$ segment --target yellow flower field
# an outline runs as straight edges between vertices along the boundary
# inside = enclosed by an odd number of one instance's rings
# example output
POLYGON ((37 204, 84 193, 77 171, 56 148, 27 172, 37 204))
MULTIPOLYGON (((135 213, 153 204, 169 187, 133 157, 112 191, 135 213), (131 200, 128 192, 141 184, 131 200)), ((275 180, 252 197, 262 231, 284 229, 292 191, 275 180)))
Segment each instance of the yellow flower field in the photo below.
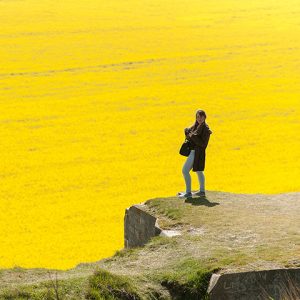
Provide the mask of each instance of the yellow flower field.
MULTIPOLYGON (((196 109, 204 109, 208 115, 207 122, 213 131, 207 151, 206 175, 206 189, 242 193, 276 193, 300 191, 299 169, 300 137, 299 99, 300 39, 299 6, 296 0, 278 1, 197 0, 183 1, 176 0, 80 1, 27 0, 17 1, 2 0, 0 4, 0 105, 1 109, 0 126, 1 144, 0 185, 0 269, 16 266, 69 269, 81 262, 93 262, 111 255, 123 246, 123 220, 126 207, 152 198, 172 196, 185 188, 181 168, 186 159, 177 152, 184 139, 184 128, 193 124, 196 109)), ((192 190, 198 189, 197 176, 192 172, 192 190)))

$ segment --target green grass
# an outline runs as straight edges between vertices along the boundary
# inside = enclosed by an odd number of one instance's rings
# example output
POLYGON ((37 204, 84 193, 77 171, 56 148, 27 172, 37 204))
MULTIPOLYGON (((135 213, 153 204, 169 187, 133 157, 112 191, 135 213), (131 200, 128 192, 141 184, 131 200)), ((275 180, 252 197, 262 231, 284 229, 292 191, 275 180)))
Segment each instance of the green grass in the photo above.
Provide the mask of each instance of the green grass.
POLYGON ((171 296, 172 294, 172 299, 188 299, 186 300, 206 299, 208 296, 206 292, 208 287, 210 278, 212 274, 216 269, 208 265, 202 261, 192 258, 185 258, 171 268, 165 271, 158 273, 153 279, 157 280, 170 291, 171 296))
POLYGON ((173 202, 170 206, 170 202, 166 201, 163 201, 159 198, 155 198, 157 199, 152 199, 145 202, 146 206, 147 204, 149 208, 153 208, 157 210, 157 212, 164 215, 169 218, 173 220, 179 220, 182 218, 183 214, 184 213, 182 208, 174 203, 173 202))
POLYGON ((109 259, 118 259, 120 257, 128 257, 132 258, 136 256, 140 249, 140 247, 137 247, 133 248, 124 248, 120 250, 117 250, 112 257, 108 258, 109 259))
POLYGON ((96 300, 106 299, 109 300, 119 299, 130 300, 139 300, 143 299, 139 294, 136 287, 134 285, 133 281, 127 276, 115 275, 103 269, 100 269, 95 272, 95 274, 89 278, 89 286, 87 294, 85 299, 96 300))
POLYGON ((1 290, 0 295, 0 299, 7 300, 18 299, 47 300, 70 299, 84 299, 84 291, 87 287, 87 277, 81 278, 76 278, 60 280, 55 281, 55 280, 44 281, 39 283, 27 285, 19 285, 18 287, 10 288, 5 288, 1 290))

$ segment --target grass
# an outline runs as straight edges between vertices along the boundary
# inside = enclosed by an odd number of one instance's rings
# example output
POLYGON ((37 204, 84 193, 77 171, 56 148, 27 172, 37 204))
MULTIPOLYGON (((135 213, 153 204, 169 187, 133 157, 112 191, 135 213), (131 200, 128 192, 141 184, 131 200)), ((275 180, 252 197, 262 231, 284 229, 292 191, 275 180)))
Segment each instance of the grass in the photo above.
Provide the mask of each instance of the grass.
POLYGON ((117 259, 119 257, 129 257, 131 258, 135 256, 139 250, 139 247, 134 247, 136 248, 124 248, 120 250, 117 250, 113 256, 112 255, 111 259, 115 259, 115 258, 117 259))
MULTIPOLYGON (((209 278, 214 271, 219 273, 240 271, 259 270, 300 266, 299 237, 295 234, 300 226, 298 217, 300 205, 296 194, 274 195, 246 195, 207 191, 207 199, 194 198, 192 202, 173 197, 149 199, 146 203, 145 209, 158 217, 158 222, 162 229, 174 228, 181 231, 181 235, 170 238, 162 236, 153 237, 144 247, 117 250, 113 256, 92 263, 80 264, 75 268, 65 271, 59 271, 43 269, 26 269, 18 267, 9 270, 1 270, 0 291, 0 299, 118 299, 190 299, 205 299, 209 278)), ((289 287, 286 292, 293 292, 289 287)), ((298 292, 295 288, 293 294, 298 292)))
POLYGON ((178 203, 174 202, 170 205, 171 203, 167 201, 163 202, 162 202, 160 198, 157 198, 155 199, 148 200, 144 203, 151 209, 152 209, 156 210, 159 214, 164 215, 172 220, 179 220, 181 219, 184 212, 182 208, 183 207, 180 207, 178 203))
POLYGON ((132 281, 128 276, 114 275, 107 271, 99 269, 95 273, 94 275, 90 277, 89 282, 89 287, 87 292, 86 299, 94 300, 103 299, 111 300, 115 299, 134 300, 138 300, 142 299, 132 281))
POLYGON ((199 260, 189 257, 190 258, 185 258, 177 264, 168 270, 160 273, 156 279, 164 286, 169 290, 172 297, 172 299, 202 299, 206 297, 208 293, 206 293, 211 275, 216 269, 207 266, 203 261, 199 260))
POLYGON ((7 300, 18 299, 47 300, 77 299, 84 299, 84 295, 87 288, 87 277, 81 277, 83 278, 78 278, 59 280, 53 280, 53 279, 41 282, 35 284, 19 285, 15 287, 7 287, 0 290, 0 299, 7 300))

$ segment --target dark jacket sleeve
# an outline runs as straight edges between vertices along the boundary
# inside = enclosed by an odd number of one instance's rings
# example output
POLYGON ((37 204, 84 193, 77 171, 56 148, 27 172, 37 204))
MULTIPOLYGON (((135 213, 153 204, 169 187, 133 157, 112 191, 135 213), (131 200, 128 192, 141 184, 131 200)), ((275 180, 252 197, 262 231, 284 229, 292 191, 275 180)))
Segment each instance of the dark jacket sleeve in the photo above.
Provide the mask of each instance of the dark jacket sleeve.
POLYGON ((188 127, 184 129, 185 134, 186 138, 190 139, 188 135, 191 131, 192 129, 192 127, 188 127))
POLYGON ((210 136, 210 132, 206 127, 201 133, 200 135, 196 134, 192 134, 190 138, 196 145, 201 147, 202 148, 206 148, 208 144, 210 136))

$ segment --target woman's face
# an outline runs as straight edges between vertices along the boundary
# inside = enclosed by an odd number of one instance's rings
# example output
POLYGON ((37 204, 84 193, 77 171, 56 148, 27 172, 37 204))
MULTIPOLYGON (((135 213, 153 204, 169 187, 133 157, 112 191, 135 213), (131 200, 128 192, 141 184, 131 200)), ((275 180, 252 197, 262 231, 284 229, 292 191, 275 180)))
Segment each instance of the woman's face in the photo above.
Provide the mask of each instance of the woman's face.
POLYGON ((205 119, 204 116, 199 116, 201 115, 197 113, 196 118, 197 121, 200 125, 204 120, 205 119))

